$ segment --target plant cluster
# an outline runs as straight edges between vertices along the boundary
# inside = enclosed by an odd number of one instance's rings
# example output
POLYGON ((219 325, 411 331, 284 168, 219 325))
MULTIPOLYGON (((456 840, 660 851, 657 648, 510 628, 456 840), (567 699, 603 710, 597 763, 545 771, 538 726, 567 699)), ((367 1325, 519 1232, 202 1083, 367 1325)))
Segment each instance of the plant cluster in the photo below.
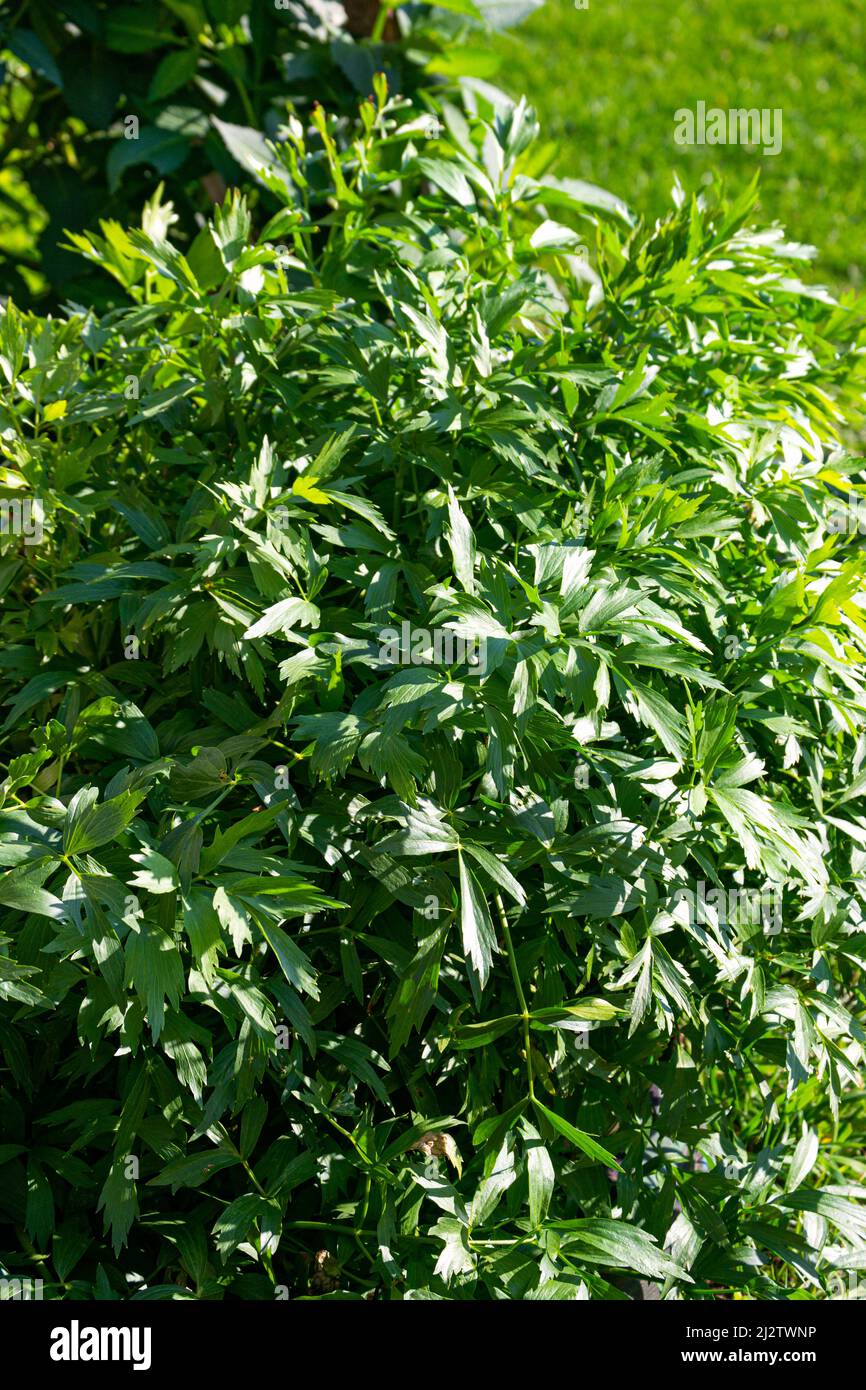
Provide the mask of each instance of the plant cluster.
POLYGON ((379 77, 355 124, 319 109, 285 118, 255 175, 279 208, 267 221, 235 191, 182 251, 171 201, 156 193, 135 229, 109 220, 68 244, 112 280, 113 306, 40 317, 9 306, 0 323, 3 506, 38 497, 44 537, 2 536, 0 870, 0 1254, 8 1274, 44 1276, 50 1298, 625 1299, 638 1277, 679 1298, 823 1296, 841 1271, 862 1267, 866 1224, 861 1187, 866 739, 864 560, 856 532, 830 523, 865 492, 848 434, 864 384, 863 325, 799 275, 808 250, 749 222, 755 190, 733 203, 685 196, 652 228, 599 189, 538 178, 533 111, 476 85, 462 103, 392 94, 379 77), (781 928, 686 906, 697 883, 778 896, 781 928), (443 631, 473 647, 430 647, 443 631))
POLYGON ((419 2, 384 10, 373 0, 254 0, 60 0, 27 0, 0 8, 0 147, 0 290, 27 305, 71 298, 104 305, 104 281, 63 246, 66 232, 86 230, 103 217, 133 223, 159 177, 170 176, 179 234, 190 238, 231 186, 268 158, 264 139, 274 136, 288 103, 302 113, 316 100, 349 119, 371 91, 374 73, 384 72, 392 92, 412 96, 433 85, 445 86, 460 74, 489 77, 500 61, 482 44, 486 29, 516 22, 536 0, 514 0, 504 7, 491 0, 442 0, 435 8, 419 2))

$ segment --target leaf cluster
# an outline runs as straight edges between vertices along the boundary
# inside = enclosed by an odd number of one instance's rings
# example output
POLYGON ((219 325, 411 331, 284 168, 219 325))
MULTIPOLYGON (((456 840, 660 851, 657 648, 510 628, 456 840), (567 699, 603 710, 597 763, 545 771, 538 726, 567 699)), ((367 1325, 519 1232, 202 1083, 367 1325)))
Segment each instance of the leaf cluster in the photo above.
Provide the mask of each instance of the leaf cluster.
POLYGON ((0 537, 3 780, 0 784, 0 1088, 3 1261, 10 1273, 46 1272, 52 1297, 624 1298, 635 1275, 680 1298, 824 1296, 835 1274, 863 1263, 861 1178, 866 748, 864 561, 857 528, 864 483, 852 442, 863 378, 862 322, 798 275, 805 249, 750 223, 755 190, 734 203, 685 197, 652 228, 599 188, 536 177, 533 112, 482 88, 430 111, 377 81, 354 124, 319 109, 281 129, 259 174, 280 209, 266 220, 233 192, 184 250, 174 237, 176 211, 157 194, 134 229, 111 221, 69 243, 111 279, 112 305, 45 318, 8 306, 1 320, 3 499, 41 499, 45 538, 0 537), (710 895, 772 895, 780 931, 710 895), (702 883, 708 910, 687 910, 702 883))

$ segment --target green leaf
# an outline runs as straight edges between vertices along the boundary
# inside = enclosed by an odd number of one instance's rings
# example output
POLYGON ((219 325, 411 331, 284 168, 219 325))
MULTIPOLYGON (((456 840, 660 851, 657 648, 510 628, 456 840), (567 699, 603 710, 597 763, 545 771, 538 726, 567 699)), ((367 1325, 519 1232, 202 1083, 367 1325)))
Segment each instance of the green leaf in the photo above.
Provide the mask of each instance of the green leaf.
POLYGON ((437 187, 464 207, 472 207, 475 203, 475 197, 471 186, 463 171, 452 162, 421 156, 417 161, 418 170, 437 187))
POLYGON ((569 1122, 544 1105, 539 1100, 534 1099, 535 1108, 550 1124, 554 1130, 592 1159, 618 1171, 623 1171, 615 1156, 598 1144, 587 1134, 579 1130, 569 1122))
POLYGON ((156 894, 163 894, 177 890, 177 881, 175 867, 172 862, 151 848, 147 848, 143 851, 130 855, 132 862, 140 866, 133 873, 129 881, 130 886, 156 894))
POLYGON ((198 52, 194 49, 183 49, 170 52, 161 60, 152 78, 148 92, 148 100, 152 102, 161 100, 189 82, 195 74, 198 64, 198 52))
POLYGON ((124 1158, 113 1163, 100 1193, 97 1210, 104 1210, 104 1228, 111 1233, 112 1245, 116 1258, 125 1244, 138 1212, 138 1205, 136 1185, 133 1179, 127 1175, 127 1166, 124 1158))
POLYGON ((146 922, 142 922, 131 929, 125 946, 126 968, 126 981, 134 987, 142 1002, 154 1042, 160 1036, 165 1019, 165 1002, 167 998, 171 1009, 178 1010, 184 985, 183 966, 176 944, 166 932, 146 922))
POLYGON ((555 1179, 555 1171, 549 1154, 538 1132, 530 1122, 524 1119, 520 1124, 524 1136, 529 1193, 530 1224, 536 1228, 543 1224, 547 1215, 553 1194, 555 1179))
POLYGON ((19 912, 36 914, 60 920, 67 914, 64 904, 53 894, 42 888, 41 883, 45 876, 44 871, 29 872, 14 869, 0 876, 0 904, 19 912))
POLYGON ((457 833, 443 818, 443 813, 430 802, 420 800, 417 808, 406 806, 401 816, 403 829, 380 842, 378 848, 384 853, 410 856, 443 853, 456 850, 460 842, 457 833))
POLYGON ((455 1047, 460 1050, 485 1046, 512 1031, 520 1023, 521 1015, 514 1014, 472 1024, 462 1025, 456 1028, 452 1035, 455 1047))
POLYGON ((690 1276, 679 1265, 657 1246, 651 1235, 624 1222, 598 1218, 556 1223, 557 1229, 563 1232, 573 1232, 573 1236, 565 1236, 565 1242, 570 1250, 579 1251, 581 1256, 612 1267, 627 1269, 651 1279, 664 1280, 671 1277, 690 1283, 690 1276))
POLYGON ((263 935, 276 956, 282 971, 288 982, 300 991, 305 992, 315 999, 320 998, 315 972, 309 959, 305 954, 280 927, 271 922, 259 921, 259 927, 263 935))
POLYGON ((477 880, 466 865, 462 854, 458 854, 459 865, 461 930, 463 950, 477 976, 481 989, 485 985, 489 976, 493 957, 499 950, 485 898, 477 880))
POLYGON ((818 1135, 811 1131, 806 1129, 798 1143, 792 1157, 786 1181, 786 1192, 793 1192, 804 1180, 812 1170, 817 1159, 819 1147, 818 1135))
POLYGON ((108 48, 122 53, 145 53, 158 46, 163 36, 162 21, 159 6, 149 0, 145 0, 142 4, 113 6, 107 16, 105 38, 108 48))
POLYGON ((146 793, 142 791, 128 791, 101 804, 96 804, 97 789, 87 788, 76 794, 70 803, 64 828, 63 849, 66 855, 81 854, 92 850, 116 840, 131 823, 146 793))
POLYGON ((64 85, 63 78, 55 60, 41 38, 31 30, 15 28, 8 37, 4 36, 4 45, 17 57, 53 85, 62 89, 64 85))
POLYGON ((38 1247, 45 1247, 54 1228, 54 1200, 51 1185, 39 1161, 31 1156, 27 1165, 26 1186, 27 1190, 25 1216, 26 1230, 38 1247))
POLYGON ((524 907, 527 901, 526 893, 507 867, 491 852, 484 847, 468 841, 462 841, 461 848, 478 862, 495 882, 507 891, 519 906, 524 907))
POLYGON ((283 168, 278 165, 263 135, 250 127, 244 127, 212 117, 212 123, 230 153, 240 166, 256 179, 275 192, 279 190, 289 192, 291 188, 289 176, 283 168))
POLYGON ((254 1194, 246 1194, 236 1199, 221 1213, 213 1228, 217 1250, 223 1261, 227 1260, 241 1242, 246 1240, 256 1223, 262 1236, 279 1228, 281 1217, 280 1209, 277 1203, 254 1194))
POLYGON ((240 1155, 232 1152, 211 1149, 200 1153, 186 1155, 171 1162, 154 1177, 149 1180, 149 1186, 170 1186, 173 1193, 185 1187, 195 1188, 200 1186, 215 1174, 240 1163, 240 1155))
POLYGON ((126 170, 139 164, 147 164, 163 175, 173 172, 180 167, 190 152, 192 131, 188 135, 182 130, 161 128, 157 126, 141 126, 134 139, 121 138, 111 148, 106 163, 109 190, 116 191, 126 170))

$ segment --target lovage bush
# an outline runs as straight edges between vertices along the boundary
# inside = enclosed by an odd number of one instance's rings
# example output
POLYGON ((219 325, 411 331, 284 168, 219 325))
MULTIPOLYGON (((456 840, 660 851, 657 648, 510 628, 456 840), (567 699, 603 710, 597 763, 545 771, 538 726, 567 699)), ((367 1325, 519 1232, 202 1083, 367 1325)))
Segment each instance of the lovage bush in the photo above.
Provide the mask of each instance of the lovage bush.
POLYGON ((533 113, 478 86, 466 110, 413 106, 378 84, 353 137, 321 111, 283 127, 260 177, 283 207, 263 226, 233 194, 183 254, 173 239, 173 207, 157 195, 134 231, 110 222, 72 244, 113 279, 114 308, 41 319, 7 307, 0 329, 4 514, 0 672, 7 715, 0 823, 2 1257, 7 1274, 43 1276, 48 1297, 629 1298, 643 1278, 669 1298, 820 1296, 864 1257, 859 1150, 866 768, 860 461, 848 450, 864 373, 859 321, 799 277, 806 250, 748 222, 753 202, 684 198, 653 228, 597 189, 533 178, 533 113))

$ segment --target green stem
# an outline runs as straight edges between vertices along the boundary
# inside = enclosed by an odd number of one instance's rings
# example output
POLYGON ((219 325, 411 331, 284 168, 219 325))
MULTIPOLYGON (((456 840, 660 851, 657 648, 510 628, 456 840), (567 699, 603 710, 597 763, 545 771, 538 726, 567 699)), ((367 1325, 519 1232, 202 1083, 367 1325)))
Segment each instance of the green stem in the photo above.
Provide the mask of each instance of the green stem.
POLYGON ((501 897, 497 892, 495 899, 504 938, 512 977, 522 1017, 529 1095, 530 1100, 534 1101, 535 1097, 531 1050, 530 1016, 525 995, 519 973, 511 934, 501 897))
POLYGON ((258 120, 255 111, 253 107, 245 84, 240 77, 235 77, 235 86, 242 103, 247 121, 254 128, 258 126, 258 120))
POLYGON ((386 24, 392 12, 388 6, 380 3, 378 11, 371 35, 371 41, 375 43, 381 40, 386 24))
POLYGON ((266 1198, 267 1194, 255 1174, 251 1166, 247 1160, 239 1155, 241 1159, 241 1163, 248 1176, 260 1195, 266 1198))
POLYGON ((80 879, 81 875, 67 855, 60 855, 61 861, 74 876, 80 879))

